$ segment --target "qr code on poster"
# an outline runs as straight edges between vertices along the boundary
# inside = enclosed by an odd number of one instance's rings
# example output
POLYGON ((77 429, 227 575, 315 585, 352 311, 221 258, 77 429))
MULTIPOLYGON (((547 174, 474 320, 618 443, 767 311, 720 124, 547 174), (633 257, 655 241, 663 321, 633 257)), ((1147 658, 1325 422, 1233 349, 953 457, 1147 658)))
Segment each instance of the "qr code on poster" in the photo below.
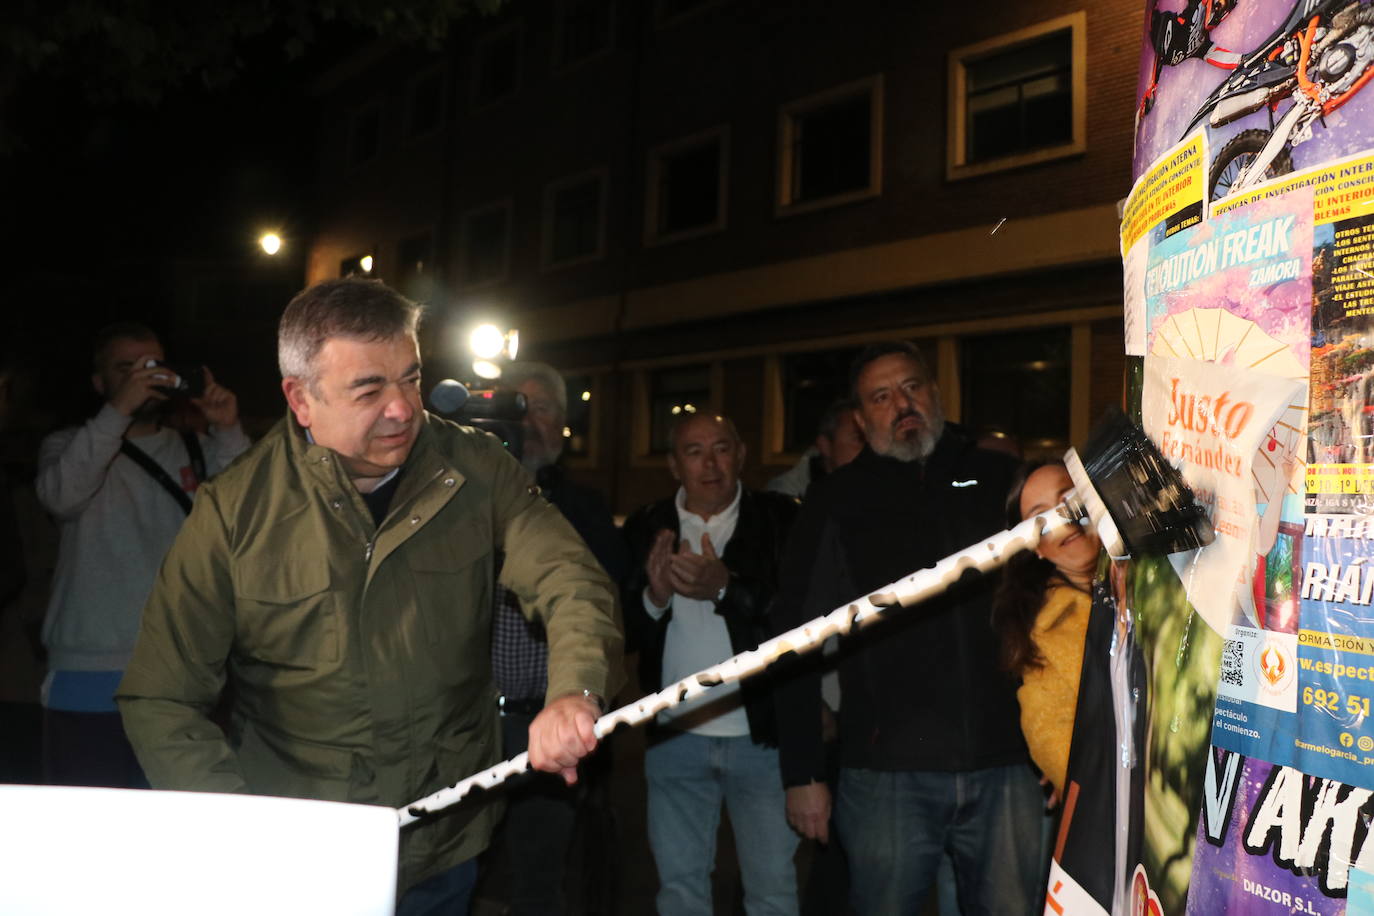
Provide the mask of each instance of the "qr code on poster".
POLYGON ((1222 652, 1220 677, 1221 683, 1236 687, 1244 687, 1244 662, 1245 650, 1244 641, 1237 639, 1226 639, 1224 643, 1222 652))

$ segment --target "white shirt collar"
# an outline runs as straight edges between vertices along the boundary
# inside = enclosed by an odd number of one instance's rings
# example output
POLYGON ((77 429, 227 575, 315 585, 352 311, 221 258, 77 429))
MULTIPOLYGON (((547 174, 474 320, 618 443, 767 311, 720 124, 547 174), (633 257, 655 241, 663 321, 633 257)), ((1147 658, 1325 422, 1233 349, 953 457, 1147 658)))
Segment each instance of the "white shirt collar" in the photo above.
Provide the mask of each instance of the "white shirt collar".
POLYGON ((675 503, 680 519, 688 515, 698 524, 714 526, 728 522, 732 523, 737 518, 742 491, 742 483, 737 482, 735 495, 732 501, 726 508, 706 519, 686 508, 685 504, 686 496, 685 487, 680 486, 675 497, 675 503))

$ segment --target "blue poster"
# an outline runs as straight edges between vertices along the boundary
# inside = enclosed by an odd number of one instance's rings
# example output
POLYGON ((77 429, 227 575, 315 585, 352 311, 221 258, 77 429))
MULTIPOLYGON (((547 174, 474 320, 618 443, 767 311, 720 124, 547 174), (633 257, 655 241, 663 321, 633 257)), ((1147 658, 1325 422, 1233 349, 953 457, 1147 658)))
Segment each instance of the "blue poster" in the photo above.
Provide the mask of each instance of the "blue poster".
POLYGON ((1300 537, 1293 538, 1291 561, 1293 593, 1264 619, 1265 627, 1232 626, 1224 644, 1213 739, 1216 746, 1354 785, 1374 787, 1374 607, 1374 520, 1360 516, 1316 514, 1305 517, 1300 537))

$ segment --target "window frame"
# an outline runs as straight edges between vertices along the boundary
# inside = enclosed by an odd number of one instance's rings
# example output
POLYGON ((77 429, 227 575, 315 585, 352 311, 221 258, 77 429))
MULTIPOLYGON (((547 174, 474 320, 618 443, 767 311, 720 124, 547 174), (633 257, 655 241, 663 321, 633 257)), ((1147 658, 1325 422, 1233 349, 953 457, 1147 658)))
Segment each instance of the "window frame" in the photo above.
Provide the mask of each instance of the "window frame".
POLYGON ((361 169, 374 163, 381 157, 383 149, 384 121, 384 107, 379 99, 374 98, 356 107, 349 112, 346 143, 347 157, 347 168, 352 169, 361 169), (371 155, 366 158, 360 158, 356 147, 357 137, 357 126, 360 120, 374 114, 377 120, 376 143, 371 155))
MULTIPOLYGON (((423 303, 433 297, 433 287, 436 282, 437 243, 433 224, 426 224, 414 226, 411 231, 405 232, 398 237, 395 244, 395 254, 398 272, 392 281, 399 290, 403 285, 401 271, 407 268, 407 263, 402 256, 406 245, 423 237, 427 239, 428 269, 423 276, 431 287, 428 297, 416 298, 423 303)), ((409 292, 402 290, 403 294, 412 298, 409 292)))
POLYGON ((946 179, 952 181, 1033 165, 1082 154, 1087 150, 1086 118, 1087 98, 1087 55, 1086 12, 1082 10, 952 50, 948 53, 948 81, 946 179), (1072 138, 1066 143, 975 163, 968 160, 967 137, 967 65, 1025 45, 1052 33, 1065 30, 1071 31, 1071 73, 1070 77, 1072 138))
POLYGON ((418 74, 407 83, 405 99, 404 134, 407 141, 415 141, 430 137, 442 132, 447 122, 446 113, 449 81, 442 65, 437 65, 418 74), (438 87, 438 116, 434 125, 418 131, 414 124, 415 102, 417 91, 421 84, 430 79, 436 79, 438 87))
POLYGON ((564 31, 568 4, 571 0, 558 0, 555 10, 551 71, 556 74, 564 74, 605 56, 609 55, 615 46, 617 17, 616 0, 603 0, 608 12, 604 44, 598 50, 575 60, 569 60, 564 57, 564 31))
POLYGON ((652 432, 652 374, 657 371, 702 366, 707 368, 709 383, 709 399, 701 413, 719 413, 725 396, 724 365, 722 359, 694 355, 658 361, 632 368, 632 387, 633 421, 631 431, 631 451, 630 466, 637 469, 648 468, 663 468, 667 453, 653 451, 652 432))
POLYGON ((650 150, 646 170, 645 215, 643 241, 646 246, 664 245, 697 238, 723 231, 728 227, 728 202, 730 147, 730 130, 727 124, 719 124, 709 128, 659 145, 650 150), (706 145, 713 140, 718 144, 717 214, 713 223, 682 230, 660 233, 658 225, 661 208, 661 181, 663 160, 673 154, 706 145))
POLYGON ((607 236, 609 170, 603 166, 568 175, 547 183, 544 188, 541 224, 540 255, 541 271, 549 272, 602 260, 606 256, 607 236), (599 183, 597 241, 595 251, 558 260, 553 259, 553 231, 555 220, 554 205, 558 192, 594 180, 599 183))
MULTIPOLYGON (((1119 305, 1048 311, 993 319, 978 319, 853 334, 774 347, 709 353, 703 357, 717 362, 755 352, 764 357, 762 447, 761 463, 766 466, 791 466, 800 460, 801 452, 786 451, 786 418, 783 363, 786 356, 796 353, 836 349, 902 338, 922 345, 933 344, 935 355, 931 368, 937 382, 947 421, 960 422, 963 414, 960 357, 960 341, 981 336, 1065 326, 1070 328, 1071 363, 1070 374, 1069 434, 1071 442, 1084 442, 1095 418, 1090 416, 1092 365, 1092 325, 1099 320, 1119 318, 1119 305)), ((636 411, 636 423, 642 427, 648 420, 646 401, 643 411, 636 411)), ((660 363, 638 364, 639 371, 649 371, 660 363)), ((636 430, 636 436, 648 437, 647 431, 636 430)))
POLYGON ((489 110, 503 105, 519 95, 524 83, 524 63, 525 53, 523 24, 518 20, 493 29, 478 38, 474 45, 469 96, 471 110, 477 112, 489 110), (515 35, 515 80, 513 86, 504 94, 487 98, 481 96, 483 63, 490 47, 511 34, 515 35))
MULTIPOLYGON (((609 372, 604 366, 569 370, 558 370, 563 377, 586 376, 589 380, 591 394, 587 435, 588 445, 586 453, 582 455, 575 455, 565 452, 561 461, 569 468, 591 470, 599 467, 601 454, 602 410, 598 408, 606 396, 609 372)), ((580 394, 568 389, 569 411, 574 398, 580 398, 580 394)))
POLYGON ((514 204, 512 198, 508 197, 463 210, 459 216, 458 287, 464 290, 480 289, 500 284, 510 279, 514 228, 514 204), (471 237, 471 225, 476 218, 499 210, 505 212, 505 231, 502 249, 502 270, 496 276, 469 281, 471 267, 469 258, 468 243, 471 237))
POLYGON ((777 137, 777 179, 775 205, 775 216, 789 216, 880 197, 883 183, 884 99, 884 77, 879 73, 808 96, 793 100, 779 107, 777 137), (869 178, 867 187, 815 199, 798 201, 793 199, 794 151, 797 117, 865 93, 869 94, 870 103, 869 178))

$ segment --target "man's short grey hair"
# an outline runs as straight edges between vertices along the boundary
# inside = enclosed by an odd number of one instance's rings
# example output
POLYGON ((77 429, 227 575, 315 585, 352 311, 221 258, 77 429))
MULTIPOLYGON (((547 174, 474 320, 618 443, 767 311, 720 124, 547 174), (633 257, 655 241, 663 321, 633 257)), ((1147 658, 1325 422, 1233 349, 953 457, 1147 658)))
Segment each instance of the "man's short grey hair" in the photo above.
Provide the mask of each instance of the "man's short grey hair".
POLYGON ((419 322, 421 307, 378 280, 351 277, 324 281, 298 293, 287 306, 279 324, 278 341, 279 369, 283 377, 300 377, 313 385, 316 378, 316 361, 327 340, 338 337, 367 341, 385 341, 404 335, 414 337, 419 322))
POLYGON ((567 416, 567 387, 563 376, 551 366, 545 363, 534 361, 514 361, 503 367, 499 385, 504 388, 514 389, 528 381, 535 381, 541 384, 551 393, 561 415, 567 416))

